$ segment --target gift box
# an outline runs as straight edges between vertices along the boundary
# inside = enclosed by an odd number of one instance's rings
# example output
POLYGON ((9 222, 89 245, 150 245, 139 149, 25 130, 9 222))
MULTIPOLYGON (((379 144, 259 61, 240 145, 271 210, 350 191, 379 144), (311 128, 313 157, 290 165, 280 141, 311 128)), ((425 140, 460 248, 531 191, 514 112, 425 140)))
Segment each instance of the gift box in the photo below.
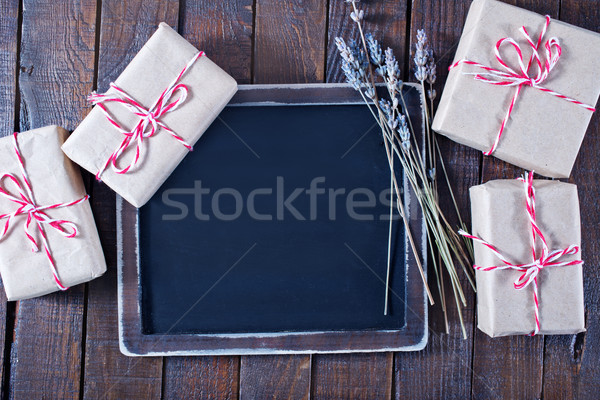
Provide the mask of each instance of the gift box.
POLYGON ((565 178, 569 176, 600 93, 598 62, 600 55, 600 34, 557 21, 517 7, 493 0, 475 0, 471 5, 455 58, 448 77, 433 124, 433 129, 455 141, 480 150, 513 164, 546 176, 565 178))
POLYGON ((139 207, 148 201, 181 161, 237 91, 236 81, 167 25, 162 22, 157 30, 105 94, 93 93, 88 99, 96 105, 63 146, 63 150, 70 159, 95 175, 134 206, 139 207))
POLYGON ((584 331, 584 304, 581 255, 579 250, 580 240, 580 225, 579 204, 576 186, 558 181, 534 180, 531 174, 520 180, 496 180, 470 188, 472 215, 472 235, 464 234, 474 240, 477 293, 477 317, 479 329, 492 337, 520 334, 571 334, 584 331), (535 243, 533 236, 536 231, 535 243))
POLYGON ((61 147, 68 135, 65 130, 56 126, 50 126, 6 137, 0 139, 0 242, 0 272, 8 300, 19 300, 39 296, 91 280, 103 274, 107 269, 96 227, 79 168, 63 155, 61 147))

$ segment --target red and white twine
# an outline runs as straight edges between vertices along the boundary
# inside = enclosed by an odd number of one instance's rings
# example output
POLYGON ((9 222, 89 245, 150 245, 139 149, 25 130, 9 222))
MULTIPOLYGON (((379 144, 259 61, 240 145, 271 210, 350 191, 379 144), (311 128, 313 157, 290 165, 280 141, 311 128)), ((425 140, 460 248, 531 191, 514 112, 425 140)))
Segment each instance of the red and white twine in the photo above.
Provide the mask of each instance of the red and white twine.
POLYGON ((524 272, 514 281, 514 289, 521 290, 532 284, 533 290, 534 309, 535 319, 535 328, 532 335, 538 334, 540 330, 539 301, 538 294, 538 275, 541 270, 547 267, 560 267, 583 264, 583 260, 559 261, 563 256, 577 254, 580 250, 578 246, 571 245, 564 249, 550 251, 546 240, 536 221, 535 198, 535 190, 533 187, 533 171, 518 180, 523 181, 526 194, 526 209, 531 228, 532 237, 531 246, 532 262, 524 264, 515 264, 510 261, 491 244, 483 239, 469 234, 462 230, 458 231, 461 235, 471 239, 485 246, 497 256, 505 265, 485 267, 476 265, 472 266, 477 270, 484 271, 505 270, 510 269, 524 272), (539 237, 542 247, 539 257, 536 254, 536 241, 539 237))
POLYGON ((205 52, 199 52, 188 62, 180 73, 162 93, 152 106, 147 109, 140 104, 126 92, 113 83, 109 86, 115 90, 111 93, 100 94, 93 92, 87 99, 94 105, 98 105, 110 123, 125 137, 119 146, 111 155, 105 164, 96 174, 96 179, 100 180, 102 174, 110 165, 117 174, 125 174, 135 166, 141 158, 144 140, 151 137, 161 128, 168 132, 171 136, 189 150, 193 147, 162 122, 159 120, 163 115, 176 109, 186 100, 188 89, 186 85, 178 83, 187 70, 193 65, 196 60, 203 56, 205 52), (111 116, 104 103, 112 103, 121 104, 134 114, 140 118, 136 126, 131 130, 126 129, 111 116), (135 154, 131 162, 127 166, 120 168, 116 165, 123 152, 133 143, 136 145, 135 154), (177 91, 179 96, 172 98, 177 91))
POLYGON ((69 289, 62 284, 57 271, 56 265, 49 246, 48 241, 44 227, 45 225, 56 230, 60 234, 67 238, 74 238, 77 234, 77 229, 74 223, 66 220, 50 218, 45 212, 47 210, 68 207, 81 203, 89 199, 89 194, 75 201, 67 203, 60 203, 44 206, 40 206, 36 203, 29 178, 26 172, 24 162, 18 147, 17 137, 18 133, 15 132, 13 136, 14 140, 14 148, 19 164, 24 185, 12 174, 5 174, 0 177, 0 195, 13 202, 18 205, 17 209, 11 213, 4 214, 0 214, 0 220, 5 219, 6 221, 0 235, 0 240, 7 234, 14 218, 22 215, 26 216, 24 227, 25 235, 32 244, 32 251, 35 252, 39 251, 39 246, 35 236, 29 231, 32 225, 37 227, 44 251, 49 261, 51 271, 56 284, 60 290, 64 290, 69 289), (12 194, 2 185, 6 179, 13 183, 17 190, 17 194, 12 194))
POLYGON ((540 85, 548 78, 551 71, 556 65, 561 57, 562 49, 557 38, 553 37, 544 43, 545 56, 543 63, 539 49, 551 20, 547 15, 545 23, 536 43, 532 40, 526 28, 522 26, 519 30, 522 34, 531 48, 532 54, 527 65, 525 67, 523 52, 520 46, 514 39, 509 37, 500 39, 496 44, 494 51, 497 60, 504 70, 494 68, 466 59, 462 59, 449 66, 450 70, 462 64, 472 65, 486 71, 478 73, 465 73, 465 75, 474 75, 474 79, 491 85, 516 87, 514 94, 493 145, 484 155, 490 155, 496 150, 523 86, 529 86, 594 112, 594 107, 540 85), (500 53, 500 49, 503 44, 509 44, 516 51, 518 66, 518 70, 509 66, 500 53), (536 76, 529 76, 529 69, 533 63, 536 67, 536 76))

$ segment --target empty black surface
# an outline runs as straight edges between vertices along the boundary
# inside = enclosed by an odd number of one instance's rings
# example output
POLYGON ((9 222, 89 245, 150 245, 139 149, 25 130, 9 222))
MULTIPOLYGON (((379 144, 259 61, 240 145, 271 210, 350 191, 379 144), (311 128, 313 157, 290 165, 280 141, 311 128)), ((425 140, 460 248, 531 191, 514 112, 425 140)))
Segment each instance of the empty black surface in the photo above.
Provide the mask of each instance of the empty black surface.
MULTIPOLYGON (((404 324, 405 271, 402 221, 394 222, 394 249, 390 299, 391 315, 383 316, 384 300, 389 207, 378 200, 380 192, 389 188, 389 170, 380 132, 367 108, 362 105, 316 106, 248 106, 228 107, 206 133, 150 202, 139 210, 140 250, 143 325, 145 333, 216 333, 388 329, 400 329, 404 324), (277 181, 283 179, 283 197, 291 195, 297 187, 307 189, 315 177, 326 178, 317 187, 325 189, 325 194, 316 194, 316 211, 311 219, 310 197, 304 191, 292 203, 305 220, 300 220, 289 209, 277 210, 277 181), (240 216, 230 221, 219 219, 212 209, 213 194, 221 188, 235 188, 243 200, 243 210, 240 216), (347 194, 355 188, 370 188, 377 198, 375 207, 355 208, 360 215, 374 214, 374 220, 357 220, 346 213, 347 194), (256 188, 271 188, 273 193, 255 196, 255 210, 262 215, 271 213, 273 220, 255 220, 247 210, 248 194, 256 188), (196 180, 211 193, 200 196, 201 205, 192 193, 196 180), (330 189, 345 189, 345 193, 330 203, 330 189), (180 214, 184 204, 188 215, 181 220, 164 220, 180 214), (336 205, 335 218, 330 217, 329 203, 336 205)), ((233 195, 225 193, 219 199, 220 213, 228 215, 236 213, 236 201, 233 195)), ((366 200, 368 196, 359 194, 356 200, 366 200)))

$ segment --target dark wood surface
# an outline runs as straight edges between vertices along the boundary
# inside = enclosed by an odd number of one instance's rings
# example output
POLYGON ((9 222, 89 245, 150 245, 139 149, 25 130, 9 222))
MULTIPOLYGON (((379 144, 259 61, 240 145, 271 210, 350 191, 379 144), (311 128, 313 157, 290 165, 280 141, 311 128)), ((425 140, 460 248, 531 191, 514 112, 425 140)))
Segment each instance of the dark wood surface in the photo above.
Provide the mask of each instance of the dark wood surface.
MULTIPOLYGON (((119 353, 116 313, 116 233, 114 196, 106 187, 86 177, 109 269, 105 276, 67 292, 9 304, 0 293, 1 390, 3 397, 20 399, 47 398, 205 398, 209 399, 298 398, 334 399, 347 398, 435 398, 596 399, 600 390, 600 240, 597 227, 600 223, 600 169, 596 160, 600 147, 600 123, 597 113, 593 118, 570 181, 579 185, 582 217, 587 332, 579 335, 490 339, 476 330, 475 297, 470 293, 465 314, 469 338, 463 341, 455 311, 449 314, 450 333, 446 333, 439 306, 430 307, 430 342, 426 349, 417 353, 290 356, 128 358, 119 353)), ((89 110, 84 101, 88 92, 97 87, 102 92, 127 64, 161 20, 175 26, 192 43, 202 49, 242 83, 340 82, 339 63, 332 41, 334 36, 355 34, 344 0, 225 0, 217 2, 208 0, 71 0, 0 0, 0 104, 2 135, 54 123, 73 129, 89 110)), ((406 80, 412 79, 410 46, 417 28, 427 29, 438 57, 438 93, 444 85, 445 68, 451 60, 471 0, 372 0, 359 3, 367 10, 367 26, 396 51, 406 80)), ((468 186, 494 178, 515 176, 517 169, 441 138, 440 142, 461 209, 468 219, 468 186)), ((597 0, 513 0, 509 2, 600 32, 600 8, 597 0)))

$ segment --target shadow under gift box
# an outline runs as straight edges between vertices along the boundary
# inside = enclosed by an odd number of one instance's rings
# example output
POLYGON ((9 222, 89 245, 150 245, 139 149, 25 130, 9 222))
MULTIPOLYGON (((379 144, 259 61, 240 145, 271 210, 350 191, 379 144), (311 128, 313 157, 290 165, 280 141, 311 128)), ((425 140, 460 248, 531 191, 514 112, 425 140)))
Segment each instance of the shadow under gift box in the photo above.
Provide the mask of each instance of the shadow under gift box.
MULTIPOLYGON (((61 147, 68 135, 68 131, 56 126, 48 126, 18 134, 17 138, 20 152, 31 186, 36 206, 42 207, 62 203, 67 203, 80 199, 86 195, 81 175, 80 169, 62 154, 61 147)), ((49 247, 62 283, 68 287, 89 281, 102 275, 106 270, 106 265, 89 200, 66 207, 44 210, 49 218, 73 222, 77 229, 77 236, 68 239, 55 229, 44 223, 44 229, 49 247)), ((35 220, 31 223, 29 231, 39 244, 39 251, 32 253, 32 243, 26 236, 23 228, 28 216, 21 214, 13 218, 8 232, 0 241, 0 272, 8 300, 19 300, 36 297, 59 290, 51 271, 50 262, 44 250, 35 220)), ((15 150, 13 135, 0 139, 0 175, 11 174, 18 180, 23 189, 25 185, 15 150)), ((14 213, 20 205, 0 195, 0 214, 14 213)), ((18 189, 15 184, 5 177, 0 183, 5 191, 18 197, 18 189)), ((6 219, 1 219, 0 226, 3 230, 6 219)))
MULTIPOLYGON (((498 249, 500 253, 512 263, 524 264, 532 262, 532 230, 526 209, 526 199, 523 183, 517 180, 496 180, 470 188, 472 215, 472 234, 490 243, 498 249)), ((512 285, 524 272, 513 270, 498 270, 486 271, 476 270, 478 328, 492 337, 533 333, 535 326, 535 315, 532 283, 519 291, 512 285)), ((574 334, 585 330, 582 265, 546 266, 538 274, 539 295, 540 334, 574 334)), ((581 246, 579 202, 576 185, 556 181, 534 180, 536 220, 539 227, 547 241, 550 251, 566 248, 571 245, 581 246)), ((480 243, 474 243, 475 265, 486 267, 505 265, 490 250, 480 243)), ((558 261, 581 260, 581 252, 574 255, 565 255, 558 261)), ((536 250, 539 258, 541 243, 538 238, 536 250)))
MULTIPOLYGON (((164 91, 199 51, 165 23, 161 23, 156 31, 114 83, 147 109, 152 106, 164 91)), ((236 81, 204 55, 196 60, 178 82, 188 87, 187 99, 174 110, 157 118, 188 143, 194 145, 237 91, 236 81)), ((189 150, 160 126, 154 136, 144 139, 140 149, 141 157, 137 165, 126 173, 118 174, 109 166, 100 177, 107 185, 133 205, 139 208, 148 201, 187 154, 189 150)), ((63 151, 72 160, 95 175, 103 168, 113 152, 120 146, 125 137, 107 118, 97 105, 77 128, 63 146, 63 151)), ((103 104, 112 117, 125 129, 133 129, 140 119, 123 105, 114 102, 103 104)), ((122 168, 129 164, 134 157, 136 145, 134 141, 119 159, 117 165, 122 168)), ((181 94, 176 91, 168 102, 174 100, 181 94)), ((116 93, 112 87, 107 93, 116 93)))
MULTIPOLYGON (((493 156, 518 166, 546 176, 564 178, 569 176, 593 112, 582 107, 533 87, 524 86, 520 93, 497 148, 493 156)), ((450 71, 433 124, 433 129, 459 143, 487 152, 493 145, 516 90, 515 86, 498 86, 475 80, 473 75, 464 74, 487 72, 476 66, 461 64, 450 71)), ((455 57, 454 62, 465 59, 504 71, 494 53, 496 44, 501 38, 513 37, 523 51, 523 59, 526 66, 533 51, 519 29, 524 25, 535 43, 545 23, 545 17, 517 7, 493 0, 475 0, 471 6, 455 57)), ((567 24, 561 21, 551 20, 539 50, 542 60, 547 55, 544 45, 549 38, 556 37, 562 48, 562 56, 545 81, 540 85, 592 106, 596 104, 600 91, 598 60, 600 56, 600 34, 567 24)), ((516 51, 510 44, 504 43, 499 52, 510 67, 519 71, 516 51)), ((529 77, 535 77, 537 69, 534 62, 529 70, 529 77)))

